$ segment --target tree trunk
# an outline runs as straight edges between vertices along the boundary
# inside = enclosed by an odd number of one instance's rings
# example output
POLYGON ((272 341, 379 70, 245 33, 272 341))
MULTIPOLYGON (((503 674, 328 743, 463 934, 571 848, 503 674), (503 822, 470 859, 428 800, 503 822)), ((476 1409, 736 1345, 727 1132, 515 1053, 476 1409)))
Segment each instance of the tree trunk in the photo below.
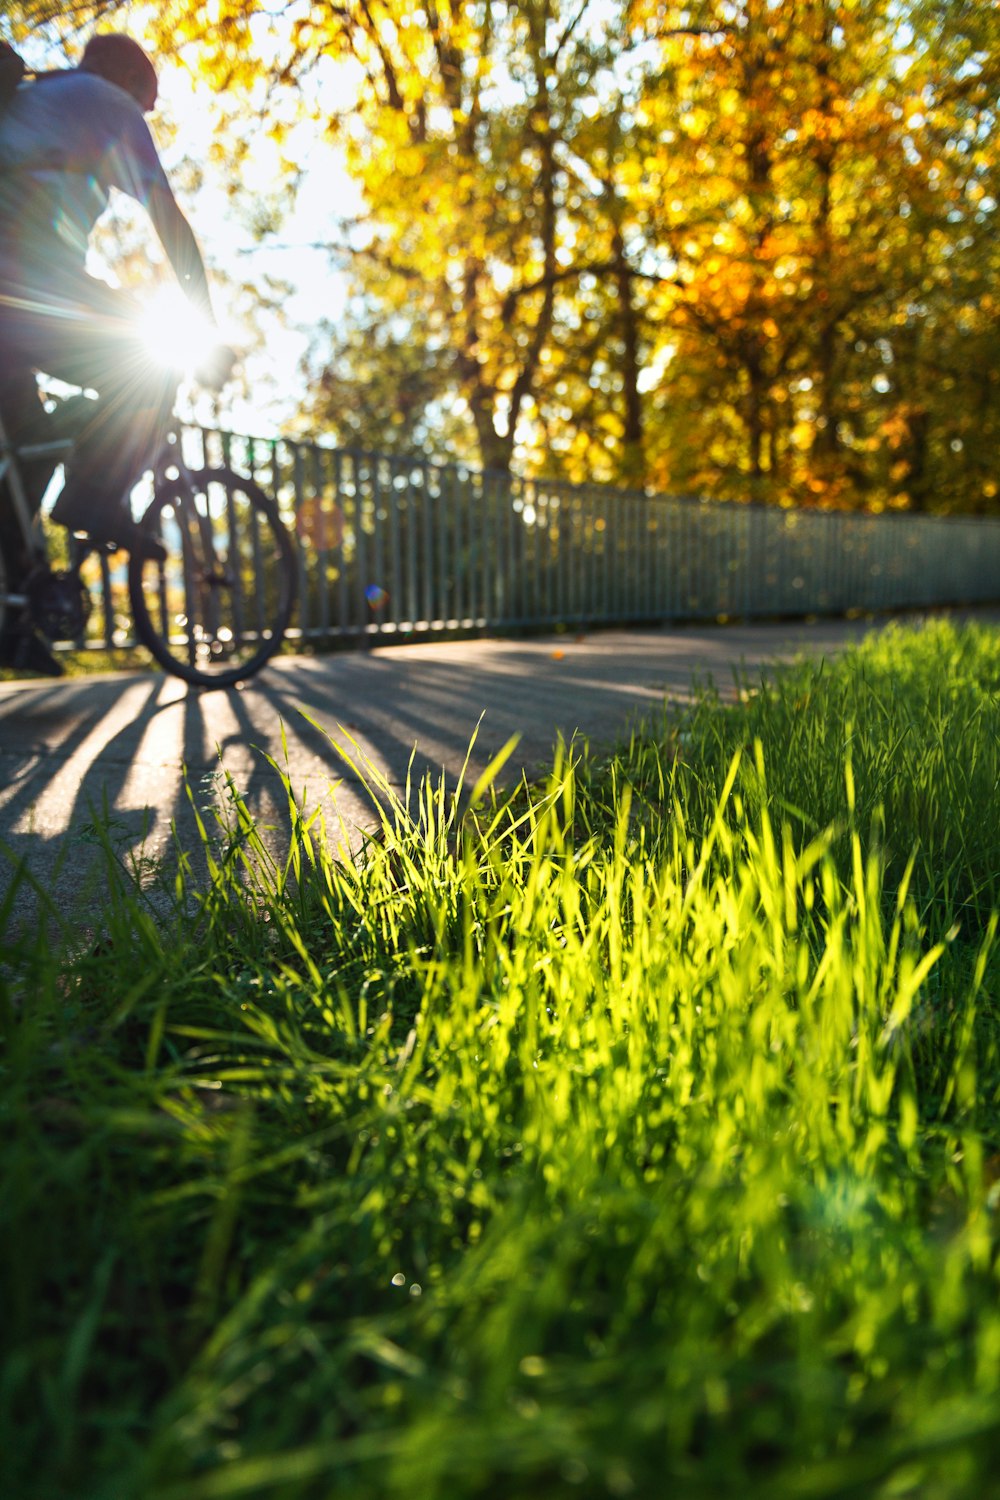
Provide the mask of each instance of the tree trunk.
POLYGON ((618 300, 618 314, 622 333, 623 353, 624 423, 622 444, 621 475, 626 484, 640 487, 646 479, 642 399, 638 384, 641 367, 639 319, 634 299, 634 277, 628 264, 625 244, 620 225, 614 227, 613 252, 618 300))

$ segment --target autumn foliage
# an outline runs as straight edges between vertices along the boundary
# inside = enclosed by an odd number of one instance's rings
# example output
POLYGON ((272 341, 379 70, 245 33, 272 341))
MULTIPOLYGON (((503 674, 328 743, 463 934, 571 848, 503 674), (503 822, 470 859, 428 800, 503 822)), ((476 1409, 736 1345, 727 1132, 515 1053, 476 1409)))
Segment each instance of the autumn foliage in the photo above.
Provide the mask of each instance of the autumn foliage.
POLYGON ((195 45, 207 82, 232 88, 270 77, 272 98, 294 90, 317 111, 317 126, 340 142, 364 196, 364 215, 337 225, 336 247, 352 283, 350 315, 319 340, 309 417, 346 443, 467 458, 484 465, 739 499, 798 504, 985 511, 996 509, 1000 425, 996 98, 1000 71, 1000 12, 979 0, 571 0, 425 0, 324 0, 275 8, 253 0, 178 0, 162 9, 159 38, 168 47, 195 45), (280 23, 263 43, 262 15, 280 23))

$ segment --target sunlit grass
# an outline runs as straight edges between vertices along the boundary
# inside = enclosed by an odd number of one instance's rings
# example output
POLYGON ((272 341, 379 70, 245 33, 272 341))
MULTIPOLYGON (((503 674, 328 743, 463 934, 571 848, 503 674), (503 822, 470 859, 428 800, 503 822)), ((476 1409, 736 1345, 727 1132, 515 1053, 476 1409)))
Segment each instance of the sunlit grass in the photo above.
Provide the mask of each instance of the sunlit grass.
POLYGON ((222 799, 207 883, 181 875, 173 920, 143 903, 110 859, 106 934, 80 951, 8 932, 2 1000, 4 1125, 0 1203, 7 1358, 0 1391, 0 1451, 7 1494, 180 1500, 225 1496, 333 1497, 753 1496, 990 1495, 1000 1424, 1000 1328, 995 1259, 999 1136, 994 871, 1000 864, 995 795, 1000 772, 999 639, 988 631, 939 626, 875 640, 831 665, 798 669, 730 711, 710 698, 606 759, 563 750, 547 782, 502 799, 482 784, 459 806, 429 783, 413 790, 410 810, 369 770, 382 824, 355 864, 336 864, 290 792, 289 862, 274 864, 231 783, 222 799))
MULTIPOLYGON (((145 648, 138 645, 105 649, 63 650, 54 653, 66 676, 73 678, 125 671, 160 671, 145 648)), ((0 667, 0 682, 30 680, 38 675, 26 670, 22 671, 9 667, 0 667)))

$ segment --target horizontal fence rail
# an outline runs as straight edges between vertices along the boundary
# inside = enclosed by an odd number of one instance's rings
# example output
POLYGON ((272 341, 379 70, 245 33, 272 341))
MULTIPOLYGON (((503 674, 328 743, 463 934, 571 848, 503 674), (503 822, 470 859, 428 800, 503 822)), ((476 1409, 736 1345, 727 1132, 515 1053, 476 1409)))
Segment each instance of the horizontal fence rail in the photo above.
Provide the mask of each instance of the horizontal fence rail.
MULTIPOLYGON (((274 497, 298 541, 299 605, 291 636, 330 645, 353 638, 608 624, 833 614, 1000 601, 1000 519, 813 511, 628 492, 605 486, 537 481, 453 465, 276 440, 259 440, 191 428, 183 436, 191 464, 226 463, 251 475, 274 497)), ((102 605, 92 620, 105 637, 90 644, 126 644, 131 637, 121 604, 123 573, 104 568, 102 605)))

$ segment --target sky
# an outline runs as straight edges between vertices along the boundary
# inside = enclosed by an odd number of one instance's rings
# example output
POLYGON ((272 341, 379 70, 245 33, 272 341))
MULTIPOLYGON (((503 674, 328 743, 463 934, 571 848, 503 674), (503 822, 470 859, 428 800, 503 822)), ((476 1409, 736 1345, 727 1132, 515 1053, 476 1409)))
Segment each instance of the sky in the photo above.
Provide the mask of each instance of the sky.
MULTIPOLYGON (((335 147, 321 139, 316 123, 304 120, 297 130, 299 139, 286 141, 284 151, 307 166, 293 209, 274 234, 258 240, 242 219, 218 171, 208 167, 204 184, 194 196, 179 195, 208 263, 225 269, 237 281, 272 278, 292 287, 281 318, 265 318, 266 350, 249 356, 245 363, 246 382, 252 389, 248 398, 230 392, 226 426, 267 437, 284 421, 296 417, 304 390, 300 367, 316 325, 322 318, 335 321, 345 305, 345 280, 324 247, 336 237, 336 217, 358 211, 361 199, 335 147)), ((194 74, 165 60, 161 68, 161 112, 172 128, 172 138, 162 140, 161 155, 168 172, 187 157, 205 163, 213 133, 212 94, 194 74)), ((247 167, 263 196, 281 181, 280 155, 265 133, 262 120, 255 130, 247 167)), ((324 96, 329 107, 335 107, 353 83, 345 71, 339 78, 323 75, 324 96)), ((213 288, 223 328, 233 316, 222 279, 213 288)), ((239 343, 238 319, 234 343, 239 343)))

